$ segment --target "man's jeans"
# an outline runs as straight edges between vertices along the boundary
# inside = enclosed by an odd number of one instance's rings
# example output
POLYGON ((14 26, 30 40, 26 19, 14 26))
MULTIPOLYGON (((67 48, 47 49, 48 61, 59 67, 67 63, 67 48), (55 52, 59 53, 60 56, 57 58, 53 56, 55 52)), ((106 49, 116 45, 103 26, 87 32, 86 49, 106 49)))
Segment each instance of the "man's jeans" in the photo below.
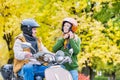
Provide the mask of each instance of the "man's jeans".
POLYGON ((46 68, 49 68, 47 66, 39 65, 25 64, 27 65, 24 65, 20 71, 19 70, 18 75, 23 77, 24 80, 34 80, 34 78, 35 74, 39 74, 43 79, 44 77, 44 72, 46 68))
POLYGON ((71 70, 70 72, 73 78, 73 80, 78 80, 78 71, 76 70, 71 70))

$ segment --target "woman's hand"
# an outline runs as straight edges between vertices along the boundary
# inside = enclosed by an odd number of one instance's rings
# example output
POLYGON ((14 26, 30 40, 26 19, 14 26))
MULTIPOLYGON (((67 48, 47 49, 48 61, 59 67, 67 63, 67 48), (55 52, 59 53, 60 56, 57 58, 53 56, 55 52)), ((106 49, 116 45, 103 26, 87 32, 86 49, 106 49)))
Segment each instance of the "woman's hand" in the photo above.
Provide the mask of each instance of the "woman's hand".
POLYGON ((69 37, 69 34, 64 34, 63 38, 66 39, 69 37))
POLYGON ((74 34, 71 30, 68 34, 70 35, 70 39, 74 38, 74 34))

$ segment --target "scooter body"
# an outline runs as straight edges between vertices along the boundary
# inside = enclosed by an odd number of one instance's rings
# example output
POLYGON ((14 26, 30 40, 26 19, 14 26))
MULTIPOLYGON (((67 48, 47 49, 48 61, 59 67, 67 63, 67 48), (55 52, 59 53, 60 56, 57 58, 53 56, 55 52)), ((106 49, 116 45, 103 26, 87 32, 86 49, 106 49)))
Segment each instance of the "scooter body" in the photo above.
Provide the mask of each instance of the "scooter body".
POLYGON ((62 67, 63 64, 68 62, 69 63, 73 62, 71 61, 71 57, 73 52, 71 49, 69 52, 71 55, 69 56, 65 56, 65 53, 62 51, 60 50, 56 52, 55 58, 55 62, 52 63, 50 67, 45 70, 45 76, 46 80, 73 80, 71 73, 69 71, 62 67))
POLYGON ((45 72, 45 76, 46 80, 73 80, 71 75, 70 72, 63 68, 59 65, 54 65, 56 66, 52 66, 46 69, 45 72))

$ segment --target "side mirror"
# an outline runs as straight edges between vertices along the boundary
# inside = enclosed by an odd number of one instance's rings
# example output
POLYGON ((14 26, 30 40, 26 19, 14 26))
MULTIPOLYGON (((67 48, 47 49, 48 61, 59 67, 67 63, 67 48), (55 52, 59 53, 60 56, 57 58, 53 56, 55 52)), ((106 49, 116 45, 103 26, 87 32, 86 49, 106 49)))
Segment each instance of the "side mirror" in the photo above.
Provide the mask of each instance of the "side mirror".
POLYGON ((24 48, 31 48, 36 54, 36 51, 32 46, 31 44, 27 42, 23 42, 22 44, 21 42, 21 46, 24 50, 24 48))
POLYGON ((26 42, 22 42, 21 45, 21 46, 23 49, 26 48, 31 48, 32 47, 30 43, 26 42))
POLYGON ((73 52, 73 48, 72 47, 69 51, 69 52, 72 57, 73 52))

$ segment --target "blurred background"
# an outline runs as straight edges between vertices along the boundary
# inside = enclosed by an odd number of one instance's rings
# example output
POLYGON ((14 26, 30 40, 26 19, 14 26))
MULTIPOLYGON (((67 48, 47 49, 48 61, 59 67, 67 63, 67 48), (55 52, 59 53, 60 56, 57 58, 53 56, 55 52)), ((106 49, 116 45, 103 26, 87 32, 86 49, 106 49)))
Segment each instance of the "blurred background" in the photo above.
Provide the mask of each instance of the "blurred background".
MULTIPOLYGON (((79 25, 76 33, 81 39, 81 50, 78 56, 79 72, 80 72, 79 79, 80 80, 88 80, 86 79, 81 76, 85 76, 90 78, 90 80, 120 80, 120 0, 0 0, 0 67, 5 64, 9 63, 9 64, 13 63, 13 56, 14 54, 12 48, 14 43, 14 39, 20 32, 21 34, 20 27, 20 23, 22 19, 29 18, 33 18, 40 24, 40 28, 37 28, 38 32, 37 36, 41 37, 42 39, 43 44, 52 52, 52 48, 56 41, 62 33, 61 30, 62 20, 66 17, 71 17, 75 18, 78 22, 79 25), (83 74, 85 75, 80 75, 83 74)), ((0 80, 2 80, 1 76, 0 80)))

